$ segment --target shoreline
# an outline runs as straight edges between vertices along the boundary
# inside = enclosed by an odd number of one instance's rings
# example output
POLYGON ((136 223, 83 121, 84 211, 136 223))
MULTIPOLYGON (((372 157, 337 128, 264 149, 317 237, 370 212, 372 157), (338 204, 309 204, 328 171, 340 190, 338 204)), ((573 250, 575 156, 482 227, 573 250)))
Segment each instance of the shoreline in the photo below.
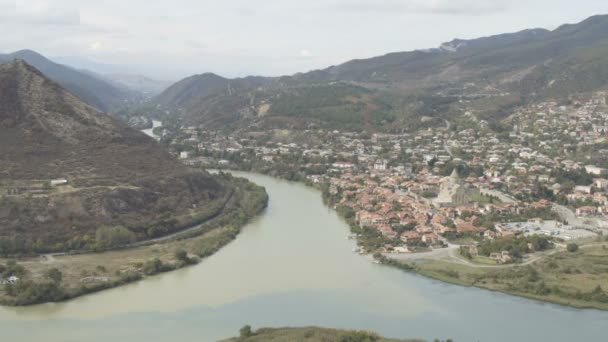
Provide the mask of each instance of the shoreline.
MULTIPOLYGON (((569 302, 549 299, 542 299, 542 297, 524 293, 513 292, 474 285, 456 281, 449 278, 436 277, 428 273, 413 270, 410 273, 429 279, 443 283, 458 286, 492 292, 519 298, 526 300, 530 300, 538 303, 554 305, 561 307, 564 307, 576 310, 595 311, 603 312, 608 311, 608 305, 604 308, 591 305, 580 305, 569 302)), ((399 267, 386 264, 382 264, 391 267, 399 268, 399 267)))
MULTIPOLYGON (((69 274, 70 281, 65 280, 59 284, 49 283, 38 283, 28 280, 27 285, 37 291, 53 292, 56 296, 50 299, 35 297, 31 299, 18 296, 10 296, 7 292, 8 286, 0 289, 0 306, 14 307, 40 305, 48 303, 66 302, 75 298, 143 280, 149 277, 196 265, 202 260, 213 255, 234 240, 245 226, 267 208, 269 198, 265 189, 243 178, 235 177, 239 185, 234 197, 238 197, 235 202, 210 219, 195 224, 191 227, 159 239, 138 242, 125 247, 102 251, 89 251, 66 254, 53 258, 42 260, 41 256, 29 257, 17 265, 25 268, 26 272, 38 275, 54 266, 69 274), (180 259, 176 256, 178 250, 185 250, 185 258, 180 259), (92 284, 82 281, 88 278, 94 280, 92 284), (74 277, 82 277, 78 282, 74 277), (87 277, 82 276, 86 269, 87 277), (81 275, 75 275, 80 269, 81 275), (108 258, 115 263, 108 262, 108 258), (109 268, 111 263, 114 269, 109 268), (252 198, 256 201, 250 202, 252 198)), ((22 281, 10 287, 26 286, 22 281)))
MULTIPOLYGON (((499 293, 529 300, 561 306, 579 310, 589 310, 608 311, 608 303, 579 301, 566 298, 554 297, 556 296, 548 297, 528 293, 488 287, 468 283, 464 281, 458 281, 447 276, 443 276, 435 275, 431 272, 418 269, 415 264, 408 263, 404 263, 394 260, 394 263, 381 261, 382 265, 396 268, 402 271, 418 275, 430 279, 453 285, 479 289, 499 293)), ((330 205, 319 188, 305 181, 288 179, 279 175, 273 175, 253 170, 227 169, 220 169, 224 171, 232 171, 253 173, 302 184, 320 191, 322 200, 325 205, 336 212, 341 219, 349 226, 351 233, 355 233, 353 230, 352 222, 346 217, 334 206, 330 205)), ((431 261, 448 264, 450 264, 441 260, 427 259, 422 257, 417 260, 431 261)), ((514 265, 510 265, 509 268, 516 268, 525 266, 514 265)), ((358 245, 361 240, 358 236, 356 240, 358 245)), ((386 260, 393 260, 385 257, 386 260)), ((540 259, 535 261, 537 263, 540 259)))

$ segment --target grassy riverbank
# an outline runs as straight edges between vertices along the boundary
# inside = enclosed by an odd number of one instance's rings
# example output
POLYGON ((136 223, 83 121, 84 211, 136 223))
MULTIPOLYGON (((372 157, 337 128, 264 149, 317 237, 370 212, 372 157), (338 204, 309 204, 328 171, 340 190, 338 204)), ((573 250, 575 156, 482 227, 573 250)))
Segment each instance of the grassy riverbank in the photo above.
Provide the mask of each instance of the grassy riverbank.
MULTIPOLYGON (((499 266, 488 264, 471 265, 435 258, 424 259, 423 253, 416 262, 398 261, 385 259, 386 264, 411 272, 456 285, 476 287, 542 301, 579 308, 589 308, 608 310, 608 241, 602 243, 596 242, 587 242, 577 252, 571 253, 562 248, 539 255, 539 259, 525 266, 509 265, 499 266)), ((358 244, 368 252, 372 252, 391 242, 374 230, 360 228, 355 224, 351 212, 337 206, 336 211, 349 225, 353 233, 359 234, 358 244)), ((334 208, 333 198, 325 189, 321 188, 323 201, 328 205, 334 208)), ((287 179, 288 173, 278 173, 275 177, 287 179)), ((308 185, 313 185, 301 179, 299 181, 308 185)))
POLYGON ((425 342, 421 340, 410 340, 392 339, 384 338, 372 332, 339 330, 314 327, 296 328, 263 328, 253 332, 248 326, 241 328, 239 337, 224 340, 223 342, 265 342, 269 341, 278 342, 292 342, 296 341, 317 342, 412 342, 425 342))
POLYGON ((522 266, 510 265, 490 267, 486 265, 466 265, 445 260, 425 259, 414 262, 408 262, 392 260, 385 260, 388 264, 438 280, 458 285, 476 287, 547 302, 579 308, 592 308, 608 311, 608 243, 595 243, 586 246, 573 253, 563 250, 549 254, 530 264, 522 266))
POLYGON ((212 255, 235 238, 246 223, 266 207, 268 199, 265 189, 245 180, 235 178, 233 182, 235 189, 234 194, 221 213, 197 227, 181 234, 175 235, 166 240, 115 250, 106 251, 101 253, 85 253, 57 256, 24 257, 17 260, 11 259, 0 259, 0 275, 17 275, 20 279, 16 284, 0 286, 0 305, 27 305, 55 301, 63 301, 82 295, 118 286, 140 280, 146 277, 196 264, 202 258, 212 255))

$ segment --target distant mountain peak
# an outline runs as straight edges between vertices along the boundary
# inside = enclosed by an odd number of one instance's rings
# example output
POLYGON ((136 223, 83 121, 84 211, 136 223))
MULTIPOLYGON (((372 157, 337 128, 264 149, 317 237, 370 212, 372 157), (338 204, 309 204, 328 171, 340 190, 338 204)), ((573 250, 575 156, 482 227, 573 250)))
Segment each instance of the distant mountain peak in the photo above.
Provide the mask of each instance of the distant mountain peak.
POLYGON ((207 72, 195 76, 195 77, 203 79, 215 79, 228 80, 228 79, 217 74, 211 72, 207 72))
POLYGON ((0 128, 5 128, 17 125, 26 132, 37 132, 67 142, 74 143, 94 137, 101 131, 105 129, 109 133, 118 131, 117 126, 111 118, 87 105, 65 90, 58 84, 49 79, 40 71, 22 59, 17 59, 13 62, 0 65, 0 124, 0 128))
POLYGON ((12 70, 19 73, 29 73, 37 75, 39 77, 45 77, 43 73, 29 63, 25 59, 17 58, 11 62, 4 64, 0 64, 0 68, 4 66, 8 70, 12 70))
POLYGON ((105 111, 115 108, 123 104, 131 95, 124 91, 105 81, 78 70, 53 62, 37 52, 32 50, 21 50, 10 54, 0 55, 0 63, 4 63, 11 62, 17 59, 23 59, 29 64, 33 66, 48 78, 56 82, 86 103, 99 109, 105 111))

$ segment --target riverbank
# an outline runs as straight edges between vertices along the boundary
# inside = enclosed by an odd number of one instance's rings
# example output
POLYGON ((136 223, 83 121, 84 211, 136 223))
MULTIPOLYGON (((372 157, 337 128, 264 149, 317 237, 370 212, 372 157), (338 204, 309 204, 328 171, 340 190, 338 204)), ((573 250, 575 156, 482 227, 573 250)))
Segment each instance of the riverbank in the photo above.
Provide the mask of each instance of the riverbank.
POLYGON ((608 282, 608 243, 595 243, 584 246, 574 253, 561 249, 537 259, 526 265, 508 265, 492 267, 466 265, 439 259, 422 259, 412 262, 383 258, 384 263, 434 279, 457 285, 480 288, 545 302, 568 306, 581 309, 589 309, 608 310, 608 296, 606 289, 608 282))
POLYGON ((431 342, 436 338, 452 338, 456 341, 485 341, 504 342, 533 340, 563 342, 582 339, 603 340, 608 311, 576 310, 462 286, 454 286, 393 268, 373 264, 370 256, 361 257, 351 251, 356 242, 345 238, 350 230, 334 211, 323 205, 318 191, 297 183, 287 182, 269 177, 234 172, 266 188, 271 199, 267 209, 245 227, 235 240, 196 266, 150 277, 145 280, 65 302, 25 307, 0 307, 0 329, 5 340, 32 341, 44 338, 50 342, 64 342, 122 340, 127 333, 133 342, 180 341, 215 341, 237 335, 240 328, 247 324, 257 327, 292 327, 315 326, 372 331, 391 338, 420 338, 431 342), (42 325, 46 336, 38 334, 42 325))
MULTIPOLYGON (((588 242, 575 253, 569 253, 563 248, 550 253, 539 254, 524 265, 508 265, 492 267, 478 267, 442 260, 445 253, 439 253, 437 257, 432 254, 419 253, 415 261, 403 261, 381 258, 384 263, 408 272, 416 273, 426 277, 452 284, 489 290, 540 301, 583 309, 608 310, 608 240, 604 243, 588 242)), ((376 231, 369 229, 362 229, 355 224, 353 213, 332 203, 330 194, 320 186, 316 186, 302 177, 295 177, 295 181, 321 190, 323 201, 338 213, 348 224, 352 233, 357 235, 357 243, 364 252, 375 253, 391 242, 376 231)), ((294 181, 294 173, 278 172, 273 177, 294 181)))
POLYGON ((17 306, 64 301, 90 293, 96 292, 134 282, 156 274, 170 271, 196 264, 203 258, 210 256, 235 239, 244 225, 266 208, 268 201, 268 196, 263 188, 243 179, 234 178, 233 182, 235 190, 221 213, 194 227, 168 237, 145 242, 125 248, 94 253, 83 253, 68 255, 47 255, 36 257, 23 258, 16 260, 0 259, 0 274, 17 276, 19 280, 13 284, 8 284, 0 287, 0 305, 17 306))
MULTIPOLYGON (((240 331, 240 337, 228 339, 220 342, 263 342, 267 341, 282 342, 304 341, 311 342, 324 342, 335 341, 339 342, 344 341, 351 342, 425 342, 422 340, 410 340, 392 339, 384 338, 373 332, 331 329, 315 327, 293 328, 261 328, 253 332, 249 326, 244 326, 240 331)), ((449 339, 446 341, 453 341, 449 339)))

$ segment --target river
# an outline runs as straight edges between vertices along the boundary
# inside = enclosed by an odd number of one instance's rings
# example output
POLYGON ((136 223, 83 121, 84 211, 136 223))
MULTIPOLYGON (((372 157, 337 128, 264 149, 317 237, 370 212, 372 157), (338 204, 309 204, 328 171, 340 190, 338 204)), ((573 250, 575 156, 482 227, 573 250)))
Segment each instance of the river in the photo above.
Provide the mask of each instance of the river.
POLYGON ((142 130, 142 132, 151 137, 157 140, 160 140, 160 137, 154 134, 154 128, 161 127, 162 127, 162 122, 157 120, 153 120, 153 127, 148 129, 142 130))
POLYGON ((444 338, 454 338, 457 342, 574 341, 600 341, 605 339, 608 322, 608 312, 572 309, 478 289, 454 286, 372 263, 370 258, 352 253, 354 242, 346 239, 348 227, 334 212, 323 205, 319 191, 301 185, 258 175, 240 173, 251 180, 266 187, 271 199, 266 211, 247 226, 235 241, 197 266, 153 277, 137 283, 76 299, 66 303, 50 304, 21 308, 0 308, 0 335, 3 341, 42 341, 48 342, 91 341, 213 341, 238 334, 238 328, 249 323, 255 328, 265 326, 300 326, 315 325, 340 328, 370 329, 391 337, 444 338))

